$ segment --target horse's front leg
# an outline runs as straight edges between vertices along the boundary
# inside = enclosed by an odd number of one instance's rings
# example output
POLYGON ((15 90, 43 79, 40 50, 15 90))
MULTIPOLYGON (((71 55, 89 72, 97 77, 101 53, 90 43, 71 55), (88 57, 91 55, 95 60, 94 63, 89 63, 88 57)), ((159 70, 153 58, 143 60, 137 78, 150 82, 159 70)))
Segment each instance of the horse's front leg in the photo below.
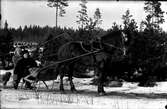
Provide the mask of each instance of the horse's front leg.
POLYGON ((104 86, 105 77, 103 73, 101 72, 97 72, 99 73, 98 80, 98 90, 97 88, 98 92, 98 93, 100 96, 105 95, 104 86))
POLYGON ((73 80, 72 76, 69 76, 69 78, 71 89, 72 92, 77 92, 77 91, 73 82, 73 80))
POLYGON ((60 73, 60 91, 63 92, 64 92, 64 88, 63 81, 64 73, 60 73))
POLYGON ((70 67, 69 76, 69 78, 71 89, 72 92, 76 92, 77 91, 73 82, 73 77, 72 79, 73 76, 74 66, 73 63, 70 67))

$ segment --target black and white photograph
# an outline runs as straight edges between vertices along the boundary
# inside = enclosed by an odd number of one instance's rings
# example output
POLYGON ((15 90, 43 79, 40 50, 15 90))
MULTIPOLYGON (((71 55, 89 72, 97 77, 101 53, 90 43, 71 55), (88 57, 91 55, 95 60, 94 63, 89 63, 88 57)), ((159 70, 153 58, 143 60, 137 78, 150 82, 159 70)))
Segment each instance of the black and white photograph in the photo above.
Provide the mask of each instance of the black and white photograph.
POLYGON ((151 1, 137 0, 0 0, 0 109, 167 109, 167 1, 161 1, 155 0, 151 1))

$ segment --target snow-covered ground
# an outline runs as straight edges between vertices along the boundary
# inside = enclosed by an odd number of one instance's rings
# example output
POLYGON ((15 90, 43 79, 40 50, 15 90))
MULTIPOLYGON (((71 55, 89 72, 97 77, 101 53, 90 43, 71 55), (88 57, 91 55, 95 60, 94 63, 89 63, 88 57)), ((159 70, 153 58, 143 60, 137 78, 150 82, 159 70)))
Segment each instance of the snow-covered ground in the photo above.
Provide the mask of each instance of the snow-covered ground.
MULTIPOLYGON (((98 96, 97 93, 97 86, 91 85, 90 86, 91 78, 84 78, 80 79, 78 78, 74 78, 74 81, 76 88, 78 91, 77 93, 73 93, 69 91, 70 89, 69 85, 67 81, 64 81, 64 84, 66 92, 65 94, 60 93, 59 88, 59 80, 54 81, 54 86, 53 89, 47 90, 41 82, 40 85, 39 91, 36 93, 35 91, 22 89, 15 90, 11 87, 12 83, 12 79, 8 82, 8 87, 4 89, 1 89, 1 108, 28 108, 26 109, 35 108, 42 108, 67 109, 71 108, 72 109, 104 109, 165 109, 165 105, 167 105, 167 82, 159 82, 157 83, 158 85, 154 87, 141 87, 137 86, 137 83, 134 83, 124 82, 122 87, 105 87, 105 91, 107 92, 107 95, 103 96, 98 96)), ((53 82, 53 81, 48 81, 50 82, 46 82, 50 87, 51 89, 53 82)))

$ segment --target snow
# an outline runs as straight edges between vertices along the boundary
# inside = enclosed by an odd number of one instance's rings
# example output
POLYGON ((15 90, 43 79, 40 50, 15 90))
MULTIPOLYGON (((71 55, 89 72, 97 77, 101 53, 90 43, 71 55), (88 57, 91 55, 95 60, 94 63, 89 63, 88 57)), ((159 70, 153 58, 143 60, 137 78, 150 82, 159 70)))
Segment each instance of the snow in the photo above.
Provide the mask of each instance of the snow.
MULTIPOLYGON (((79 93, 71 93, 68 81, 64 81, 64 85, 66 93, 62 94, 59 90, 59 80, 55 80, 54 83, 54 90, 47 90, 41 82, 40 89, 36 94, 34 90, 29 90, 21 89, 15 90, 11 88, 12 80, 13 79, 10 80, 8 84, 8 88, 2 89, 1 93, 0 91, 1 97, 1 107, 4 108, 37 108, 43 108, 66 109, 70 109, 68 108, 75 109, 164 109, 167 104, 167 81, 161 82, 157 82, 157 86, 153 87, 140 87, 136 85, 139 83, 125 82, 124 82, 122 87, 105 87, 105 92, 106 90, 107 95, 103 96, 98 96, 97 93, 97 86, 91 85, 90 85, 92 78, 74 78, 74 83, 78 92, 79 93)), ((53 83, 53 81, 48 81, 47 84, 51 87, 53 83)), ((2 72, 0 73, 4 72, 6 71, 0 71, 2 72)))
MULTIPOLYGON (((11 98, 9 101, 5 100, 4 102, 2 99, 2 104, 0 104, 4 107, 13 108, 54 108, 58 109, 61 108, 65 109, 69 108, 84 109, 82 108, 91 109, 106 109, 110 108, 115 109, 164 109, 165 105, 167 104, 167 100, 165 99, 151 99, 141 98, 143 99, 135 98, 128 98, 113 96, 108 96, 110 97, 104 96, 103 97, 93 96, 94 97, 80 95, 76 94, 64 94, 66 95, 58 94, 47 94, 45 93, 45 96, 43 96, 38 99, 34 97, 34 98, 29 97, 25 97, 18 99, 12 99, 16 101, 12 101, 11 98)), ((40 93, 40 95, 43 95, 44 93, 40 93)), ((5 93, 5 92, 6 91, 2 92, 5 93)), ((20 95, 19 97, 21 97, 20 95)), ((6 97, 5 99, 7 99, 6 97)))
POLYGON ((2 75, 6 73, 7 72, 11 72, 13 75, 13 70, 0 70, 0 75, 2 75))

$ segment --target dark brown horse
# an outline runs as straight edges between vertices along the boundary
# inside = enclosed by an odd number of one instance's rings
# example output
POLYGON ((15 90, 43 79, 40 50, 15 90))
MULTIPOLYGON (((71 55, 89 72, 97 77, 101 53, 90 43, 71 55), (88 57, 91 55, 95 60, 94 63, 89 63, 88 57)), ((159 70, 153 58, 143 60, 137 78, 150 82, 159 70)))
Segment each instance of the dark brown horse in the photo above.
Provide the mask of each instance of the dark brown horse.
MULTIPOLYGON (((69 61, 61 63, 58 65, 58 69, 60 76, 60 90, 63 91, 64 91, 63 82, 63 78, 66 74, 69 78, 69 79, 71 87, 71 91, 76 91, 75 87, 72 80, 73 75, 74 71, 76 71, 77 70, 79 66, 91 66, 93 65, 93 60, 92 55, 88 55, 90 56, 86 56, 79 58, 73 59, 69 61)), ((73 58, 90 52, 91 51, 87 50, 84 46, 83 48, 83 43, 79 41, 73 41, 68 43, 67 43, 60 47, 60 49, 58 51, 58 60, 60 61, 73 58)), ((88 67, 83 67, 85 68, 81 70, 87 71, 86 70, 86 68, 88 67)))
MULTIPOLYGON (((72 81, 72 76, 79 77, 92 77, 92 74, 88 72, 85 71, 88 70, 92 69, 93 65, 93 60, 92 55, 81 57, 83 58, 77 58, 77 56, 80 57, 80 55, 91 52, 86 48, 90 48, 90 46, 88 45, 83 44, 81 41, 71 41, 71 42, 64 44, 66 45, 61 46, 58 52, 59 58, 60 59, 55 62, 56 61, 43 61, 45 62, 41 64, 40 68, 34 68, 30 69, 31 74, 24 78, 26 80, 30 82, 46 81, 53 80, 57 79, 57 77, 60 73, 61 81, 62 81, 64 76, 68 76, 71 84, 73 84, 72 81), (62 52, 59 52, 60 51, 62 52), (74 58, 76 59, 73 59, 74 58)), ((63 84, 60 86, 63 87, 63 84)), ((64 90, 62 87, 61 90, 64 90)))
MULTIPOLYGON (((61 62, 58 66, 60 77, 60 90, 63 91, 64 91, 63 82, 63 78, 65 74, 68 74, 70 82, 71 87, 71 91, 76 91, 75 87, 72 80, 74 69, 75 71, 75 65, 76 63, 81 61, 84 62, 85 65, 94 65, 96 68, 97 73, 96 74, 98 77, 98 92, 101 96, 102 95, 105 93, 104 88, 104 83, 106 78, 110 72, 111 66, 108 66, 111 61, 116 58, 114 57, 120 55, 120 56, 125 55, 125 51, 124 42, 125 37, 122 32, 123 31, 113 31, 115 32, 110 32, 107 34, 101 37, 100 44, 101 45, 99 49, 101 49, 101 51, 99 53, 93 54, 89 56, 84 57, 62 63, 61 62)), ((58 59, 60 60, 64 60, 78 56, 89 52, 91 52, 83 48, 83 44, 80 42, 69 42, 60 47, 58 51, 58 59)), ((92 48, 92 45, 91 46, 92 48)))

